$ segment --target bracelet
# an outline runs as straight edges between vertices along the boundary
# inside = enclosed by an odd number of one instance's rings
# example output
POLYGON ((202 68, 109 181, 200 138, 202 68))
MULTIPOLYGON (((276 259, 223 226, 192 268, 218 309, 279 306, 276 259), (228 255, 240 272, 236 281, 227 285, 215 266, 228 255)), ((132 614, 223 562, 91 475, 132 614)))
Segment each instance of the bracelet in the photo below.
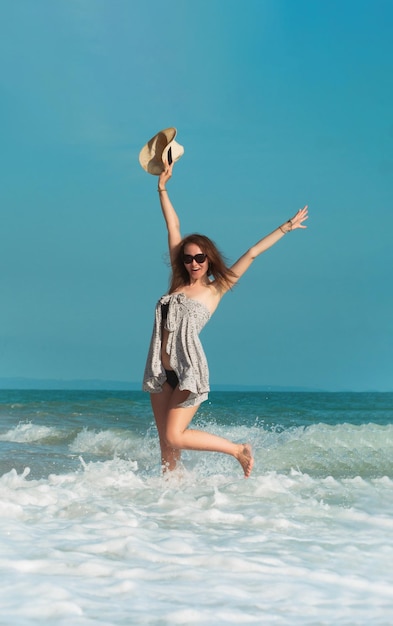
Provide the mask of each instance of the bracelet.
POLYGON ((292 229, 293 226, 292 223, 291 219, 287 221, 286 224, 290 224, 290 228, 288 230, 284 230, 281 225, 279 228, 283 234, 285 234, 289 233, 292 229))
POLYGON ((166 188, 162 189, 161 190, 158 186, 157 190, 159 194, 160 193, 167 191, 166 188))

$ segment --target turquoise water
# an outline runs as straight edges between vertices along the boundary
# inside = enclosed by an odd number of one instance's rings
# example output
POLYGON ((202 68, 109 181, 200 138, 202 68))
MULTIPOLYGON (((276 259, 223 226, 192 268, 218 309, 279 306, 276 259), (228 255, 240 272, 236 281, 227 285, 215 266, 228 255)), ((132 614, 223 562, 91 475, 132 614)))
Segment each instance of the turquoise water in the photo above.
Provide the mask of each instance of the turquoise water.
POLYGON ((393 611, 393 576, 391 569, 393 546, 393 394, 271 393, 213 392, 193 421, 200 427, 235 440, 252 442, 256 461, 252 476, 246 481, 233 458, 213 453, 183 452, 183 469, 168 478, 161 477, 157 439, 147 394, 140 392, 0 391, 0 568, 3 584, 0 588, 0 623, 89 625, 146 624, 390 624, 393 611))

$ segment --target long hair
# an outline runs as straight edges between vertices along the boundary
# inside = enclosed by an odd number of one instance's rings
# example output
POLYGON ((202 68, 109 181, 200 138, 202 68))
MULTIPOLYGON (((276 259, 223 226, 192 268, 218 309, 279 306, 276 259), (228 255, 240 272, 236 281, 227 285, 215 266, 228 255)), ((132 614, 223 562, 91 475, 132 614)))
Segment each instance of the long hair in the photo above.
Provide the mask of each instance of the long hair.
POLYGON ((176 255, 172 262, 172 273, 170 283, 169 293, 172 293, 178 289, 188 284, 190 279, 186 267, 185 269, 183 258, 185 246, 191 243, 197 245, 208 258, 208 276, 213 278, 216 282, 219 288, 232 288, 233 284, 233 279, 237 277, 235 273, 227 266, 224 258, 213 241, 207 237, 201 234, 195 233, 184 238, 179 245, 176 255))

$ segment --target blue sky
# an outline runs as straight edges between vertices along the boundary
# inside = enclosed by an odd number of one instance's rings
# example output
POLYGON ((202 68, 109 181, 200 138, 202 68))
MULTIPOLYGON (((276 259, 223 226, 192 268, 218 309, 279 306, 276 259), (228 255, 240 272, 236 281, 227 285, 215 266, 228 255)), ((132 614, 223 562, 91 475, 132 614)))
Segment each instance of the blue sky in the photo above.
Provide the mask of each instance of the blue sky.
POLYGON ((115 0, 22 0, 0 4, 2 224, 1 237, 0 378, 141 380, 151 331, 155 301, 167 290, 166 237, 156 193, 157 179, 141 170, 137 158, 142 145, 161 128, 175 125, 186 154, 177 164, 169 188, 185 234, 196 231, 210 235, 231 262, 306 203, 311 207, 307 230, 291 233, 257 261, 233 292, 227 295, 202 336, 210 366, 212 384, 306 387, 312 389, 393 391, 393 291, 392 287, 393 179, 393 3, 389 0, 315 2, 311 0, 213 0, 158 2, 115 0))

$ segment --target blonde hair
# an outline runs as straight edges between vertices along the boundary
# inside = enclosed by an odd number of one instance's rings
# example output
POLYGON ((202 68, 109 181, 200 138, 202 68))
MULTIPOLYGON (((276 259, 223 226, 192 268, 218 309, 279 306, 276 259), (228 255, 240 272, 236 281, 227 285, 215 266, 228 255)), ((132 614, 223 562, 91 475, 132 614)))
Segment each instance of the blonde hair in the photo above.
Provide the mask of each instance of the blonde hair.
POLYGON ((169 294, 173 292, 189 283, 189 275, 187 269, 185 268, 183 259, 185 246, 191 243, 196 245, 207 255, 208 261, 208 276, 212 276, 219 289, 226 288, 224 289, 232 288, 233 284, 233 279, 237 277, 235 273, 227 266, 224 258, 213 241, 207 237, 201 234, 195 233, 184 238, 179 245, 178 250, 172 262, 172 274, 170 280, 169 294))

